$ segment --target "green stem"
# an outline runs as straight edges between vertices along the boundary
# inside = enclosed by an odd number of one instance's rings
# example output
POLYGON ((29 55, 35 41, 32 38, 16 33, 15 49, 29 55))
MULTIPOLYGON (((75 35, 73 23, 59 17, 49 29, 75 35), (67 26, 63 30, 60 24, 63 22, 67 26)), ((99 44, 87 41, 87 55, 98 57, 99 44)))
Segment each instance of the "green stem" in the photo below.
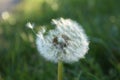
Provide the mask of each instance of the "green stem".
POLYGON ((58 80, 62 80, 63 78, 63 65, 62 61, 58 61, 58 80))

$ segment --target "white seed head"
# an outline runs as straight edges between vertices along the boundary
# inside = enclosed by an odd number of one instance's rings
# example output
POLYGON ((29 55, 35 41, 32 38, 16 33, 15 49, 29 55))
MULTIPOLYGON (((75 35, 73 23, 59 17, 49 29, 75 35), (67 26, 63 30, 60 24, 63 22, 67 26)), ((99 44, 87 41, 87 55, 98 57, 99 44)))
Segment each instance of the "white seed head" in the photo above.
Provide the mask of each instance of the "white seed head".
POLYGON ((88 49, 89 42, 85 33, 84 32, 84 31, 80 25, 76 22, 70 19, 65 19, 62 18, 58 19, 54 19, 53 18, 52 23, 56 26, 55 29, 48 31, 48 32, 45 36, 45 29, 44 31, 40 31, 37 35, 38 35, 36 41, 37 48, 39 52, 44 58, 53 62, 58 62, 59 60, 64 62, 67 63, 72 63, 77 61, 82 58, 84 58, 85 54, 87 53, 88 49))

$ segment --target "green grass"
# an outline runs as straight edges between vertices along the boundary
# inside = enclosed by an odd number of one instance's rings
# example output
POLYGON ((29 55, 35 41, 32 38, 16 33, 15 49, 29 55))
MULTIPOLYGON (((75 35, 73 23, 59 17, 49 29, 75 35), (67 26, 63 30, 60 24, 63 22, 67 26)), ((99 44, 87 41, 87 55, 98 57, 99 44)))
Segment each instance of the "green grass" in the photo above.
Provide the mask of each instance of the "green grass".
POLYGON ((36 32, 40 27, 40 25, 45 25, 48 27, 46 28, 51 28, 50 21, 54 18, 64 17, 65 18, 70 18, 77 21, 78 22, 83 26, 89 38, 90 42, 90 49, 85 59, 83 59, 76 63, 72 64, 64 64, 65 67, 64 72, 64 80, 119 80, 120 78, 120 24, 120 9, 119 11, 120 4, 119 6, 120 1, 116 0, 62 0, 25 0, 16 8, 11 15, 11 17, 7 20, 1 20, 0 23, 0 80, 57 80, 57 64, 52 63, 42 58, 37 51, 35 41, 35 36, 32 32, 32 31, 26 28, 25 26, 28 21, 35 23, 36 27, 36 32))

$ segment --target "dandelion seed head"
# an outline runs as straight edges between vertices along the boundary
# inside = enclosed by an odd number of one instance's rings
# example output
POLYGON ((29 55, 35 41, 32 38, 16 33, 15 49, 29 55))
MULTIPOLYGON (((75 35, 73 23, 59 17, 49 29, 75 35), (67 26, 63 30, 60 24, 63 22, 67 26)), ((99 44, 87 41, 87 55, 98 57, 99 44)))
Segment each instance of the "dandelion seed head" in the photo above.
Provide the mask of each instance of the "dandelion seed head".
POLYGON ((37 48, 40 54, 46 59, 50 61, 55 62, 62 61, 66 63, 70 63, 77 62, 79 59, 84 58, 84 57, 87 52, 89 48, 89 46, 88 48, 89 43, 88 39, 84 31, 80 25, 76 22, 70 19, 65 19, 62 18, 58 19, 53 19, 51 23, 55 25, 55 29, 48 31, 48 33, 49 34, 45 35, 44 34, 46 30, 43 29, 43 30, 39 32, 37 37, 36 42, 37 48))

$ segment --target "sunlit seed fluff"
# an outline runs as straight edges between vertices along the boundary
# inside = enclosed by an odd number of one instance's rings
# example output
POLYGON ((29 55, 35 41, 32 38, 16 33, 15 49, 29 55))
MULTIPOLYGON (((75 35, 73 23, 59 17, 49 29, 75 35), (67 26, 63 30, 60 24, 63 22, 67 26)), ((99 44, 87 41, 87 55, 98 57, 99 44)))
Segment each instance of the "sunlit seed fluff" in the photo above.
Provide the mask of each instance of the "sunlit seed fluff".
POLYGON ((55 29, 48 31, 49 32, 45 35, 44 36, 45 31, 44 29, 37 34, 38 35, 36 41, 37 48, 39 52, 44 58, 53 62, 64 61, 62 62, 68 63, 72 63, 77 61, 82 58, 84 58, 85 54, 87 53, 88 49, 89 42, 85 33, 84 32, 84 31, 80 25, 76 22, 70 19, 65 19, 62 18, 58 19, 53 19, 52 22, 55 26, 55 29))
POLYGON ((34 25, 29 22, 26 24, 26 28, 27 27, 31 29, 35 28, 34 27, 34 25))

